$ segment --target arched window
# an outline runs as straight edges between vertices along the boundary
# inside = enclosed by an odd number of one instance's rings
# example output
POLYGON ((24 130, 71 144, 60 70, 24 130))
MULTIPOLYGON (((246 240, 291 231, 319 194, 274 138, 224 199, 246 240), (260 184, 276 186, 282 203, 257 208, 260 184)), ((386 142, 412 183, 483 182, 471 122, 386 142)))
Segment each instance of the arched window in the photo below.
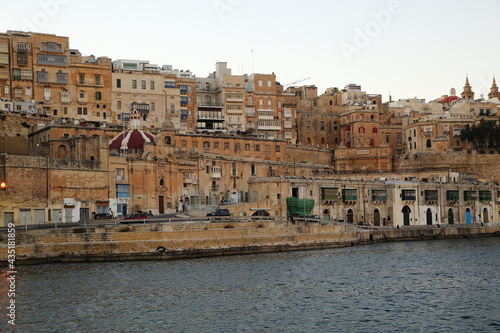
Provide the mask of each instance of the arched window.
POLYGON ((354 223, 354 213, 352 209, 349 209, 347 213, 347 221, 350 223, 354 223))
POLYGON ((165 183, 163 178, 159 180, 161 181, 159 182, 160 186, 164 186, 164 182, 165 183))
POLYGON ((375 126, 373 126, 372 129, 372 133, 378 133, 378 128, 375 126))
POLYGON ((95 98, 96 100, 100 100, 102 99, 102 95, 101 92, 96 92, 95 94, 95 98))
POLYGON ((205 95, 205 105, 210 106, 211 104, 211 99, 210 95, 205 95))
POLYGON ((358 130, 359 133, 365 133, 365 128, 362 126, 360 126, 358 130))
POLYGON ((171 138, 172 137, 169 136, 165 137, 165 143, 168 145, 172 144, 171 143, 171 138))
POLYGON ((432 146, 432 142, 431 139, 427 139, 426 143, 426 147, 429 148, 433 147, 432 146))
POLYGON ((67 150, 65 145, 60 145, 58 148, 58 158, 67 158, 67 150))
POLYGON ((205 91, 211 91, 211 87, 210 83, 205 83, 205 91))
POLYGON ((79 94, 79 98, 85 98, 85 92, 84 91, 80 91, 79 94))
POLYGON ((330 213, 328 209, 324 209, 323 214, 322 220, 323 219, 325 221, 330 221, 330 213))

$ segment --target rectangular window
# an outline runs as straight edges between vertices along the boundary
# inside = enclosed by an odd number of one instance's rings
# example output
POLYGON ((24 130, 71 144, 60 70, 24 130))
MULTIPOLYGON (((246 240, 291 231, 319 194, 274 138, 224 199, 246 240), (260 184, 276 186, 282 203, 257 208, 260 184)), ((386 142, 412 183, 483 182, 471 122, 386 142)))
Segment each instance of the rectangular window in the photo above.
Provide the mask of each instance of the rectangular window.
POLYGON ((453 201, 455 202, 459 200, 459 191, 457 190, 447 190, 446 193, 446 200, 449 201, 453 201))
POLYGON ((345 201, 356 201, 357 199, 357 189, 343 189, 342 192, 342 200, 345 201))
POLYGON ((150 88, 151 90, 155 90, 155 82, 154 81, 150 81, 150 88))
POLYGON ((84 84, 85 82, 85 74, 79 74, 79 84, 84 84))
POLYGON ((101 76, 97 75, 95 77, 95 84, 97 85, 101 85, 101 76))
POLYGON ((141 80, 141 87, 142 89, 146 89, 146 81, 145 80, 141 80))
POLYGON ((338 201, 339 199, 339 195, 338 188, 321 188, 321 200, 326 201, 338 201))
POLYGON ((379 201, 386 202, 387 200, 387 194, 385 189, 380 189, 382 190, 372 190, 372 201, 379 201))
POLYGON ((116 190, 117 194, 116 197, 119 198, 130 198, 130 184, 116 184, 116 190))
POLYGON ((116 84, 117 88, 121 88, 121 79, 116 79, 116 84))
POLYGON ((409 201, 415 201, 416 199, 416 190, 402 190, 401 193, 402 200, 409 201))
POLYGON ((438 199, 438 190, 425 190, 424 192, 424 196, 426 201, 437 201, 438 199))
POLYGON ((132 89, 137 89, 137 80, 132 80, 132 89))
POLYGON ((224 142, 224 150, 229 150, 229 142, 224 142))
POLYGON ((117 109, 121 109, 122 107, 122 102, 121 101, 117 101, 117 109))
POLYGON ((256 144, 255 147, 255 151, 260 151, 260 145, 256 144))
POLYGON ((482 201, 490 201, 492 200, 492 196, 491 191, 479 191, 479 200, 482 201))
POLYGON ((475 191, 464 191, 464 200, 467 201, 476 201, 477 199, 477 192, 475 191))
POLYGON ((250 151, 250 144, 245 144, 245 149, 246 151, 250 151))

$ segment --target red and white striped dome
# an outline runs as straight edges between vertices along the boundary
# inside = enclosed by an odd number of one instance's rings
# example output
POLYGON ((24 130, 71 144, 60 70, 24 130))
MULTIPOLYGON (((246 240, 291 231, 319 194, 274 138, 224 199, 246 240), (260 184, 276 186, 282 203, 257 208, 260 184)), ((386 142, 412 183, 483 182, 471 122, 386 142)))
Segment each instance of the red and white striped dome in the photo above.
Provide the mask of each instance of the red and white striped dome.
POLYGON ((109 146, 110 149, 117 149, 121 150, 126 149, 143 149, 144 143, 147 142, 154 142, 155 137, 151 134, 140 130, 135 129, 133 130, 129 130, 122 133, 116 137, 112 140, 109 146))

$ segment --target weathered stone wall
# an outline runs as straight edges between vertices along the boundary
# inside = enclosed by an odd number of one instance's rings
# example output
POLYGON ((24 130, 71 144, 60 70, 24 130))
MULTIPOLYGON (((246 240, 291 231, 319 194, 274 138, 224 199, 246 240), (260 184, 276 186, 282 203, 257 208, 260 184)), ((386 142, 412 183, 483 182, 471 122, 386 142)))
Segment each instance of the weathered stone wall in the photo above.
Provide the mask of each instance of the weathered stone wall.
POLYGON ((301 163, 311 163, 321 165, 329 166, 333 166, 333 151, 330 149, 324 149, 298 145, 287 145, 287 155, 286 160, 290 162, 301 163))
POLYGON ((477 154, 455 153, 419 153, 417 154, 410 154, 400 159, 397 163, 396 171, 407 172, 405 171, 448 169, 455 172, 472 173, 476 173, 479 178, 500 182, 500 154, 477 154))
POLYGON ((0 153, 7 153, 11 155, 28 155, 29 151, 28 139, 28 135, 30 132, 30 128, 40 123, 50 123, 51 119, 44 117, 37 116, 37 115, 13 113, 9 111, 0 111, 0 130, 2 133, 0 136, 0 153))
MULTIPOLYGON (((292 225, 287 222, 273 221, 239 222, 228 221, 219 223, 181 223, 82 227, 78 228, 29 231, 16 231, 16 264, 83 261, 116 260, 149 259, 167 259, 245 253, 274 252, 279 251, 349 246, 387 241, 459 238, 478 236, 500 236, 500 226, 482 227, 429 228, 413 229, 362 229, 347 225, 319 225, 315 223, 299 225, 292 225)), ((0 246, 0 265, 5 265, 7 257, 7 235, 3 234, 0 246)))

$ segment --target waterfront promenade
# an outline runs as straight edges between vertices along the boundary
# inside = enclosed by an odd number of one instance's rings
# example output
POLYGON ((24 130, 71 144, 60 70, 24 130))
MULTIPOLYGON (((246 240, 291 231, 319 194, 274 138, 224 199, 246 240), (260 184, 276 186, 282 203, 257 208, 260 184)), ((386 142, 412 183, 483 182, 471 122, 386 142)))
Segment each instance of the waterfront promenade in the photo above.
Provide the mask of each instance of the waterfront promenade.
MULTIPOLYGON (((481 225, 411 226, 400 228, 364 226, 339 223, 324 224, 320 221, 306 220, 292 222, 285 219, 256 220, 231 218, 227 220, 211 221, 190 221, 159 223, 107 224, 88 224, 67 228, 28 230, 15 230, 15 243, 16 265, 59 262, 154 260, 259 253, 343 247, 384 242, 495 236, 500 236, 500 224, 481 225)), ((6 231, 1 231, 0 262, 4 267, 7 263, 7 255, 8 239, 6 231)))

